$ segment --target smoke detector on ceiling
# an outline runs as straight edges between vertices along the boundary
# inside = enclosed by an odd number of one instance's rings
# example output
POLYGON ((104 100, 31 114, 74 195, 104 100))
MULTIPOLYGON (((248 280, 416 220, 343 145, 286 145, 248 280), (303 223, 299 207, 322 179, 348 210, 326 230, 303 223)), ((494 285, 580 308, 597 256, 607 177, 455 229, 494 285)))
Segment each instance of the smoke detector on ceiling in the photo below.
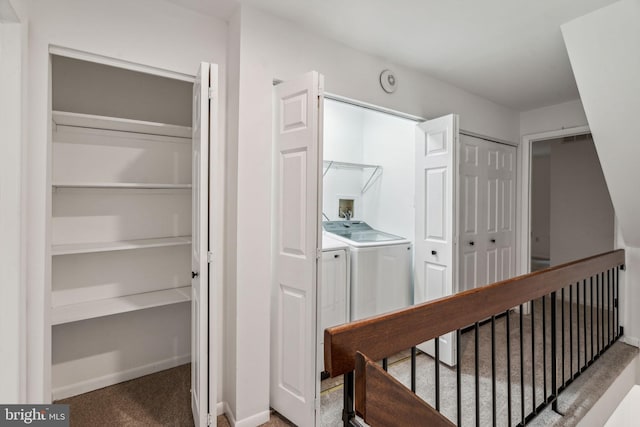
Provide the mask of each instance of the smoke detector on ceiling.
POLYGON ((381 86, 385 92, 390 93, 396 92, 397 84, 397 79, 394 73, 391 70, 387 69, 381 72, 380 77, 380 82, 381 86))

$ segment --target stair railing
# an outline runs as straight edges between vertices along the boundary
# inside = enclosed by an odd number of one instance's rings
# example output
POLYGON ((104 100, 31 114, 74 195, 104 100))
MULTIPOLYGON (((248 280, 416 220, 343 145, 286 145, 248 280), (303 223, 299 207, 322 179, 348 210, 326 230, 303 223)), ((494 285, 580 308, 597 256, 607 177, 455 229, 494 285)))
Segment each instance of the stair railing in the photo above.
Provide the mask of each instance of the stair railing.
POLYGON ((624 250, 616 250, 510 279, 374 317, 330 328, 325 331, 325 368, 332 378, 344 374, 343 426, 359 426, 356 414, 373 427, 425 425, 444 426, 461 425, 463 418, 474 420, 475 425, 488 425, 488 415, 481 419, 481 402, 491 398, 491 424, 524 425, 549 405, 557 411, 558 395, 607 350, 623 333, 619 318, 620 276, 625 264, 624 250), (456 350, 456 402, 455 413, 447 417, 440 412, 441 376, 439 349, 440 338, 452 332, 458 345, 466 330, 474 334, 473 368, 461 366, 461 348, 456 350), (434 382, 434 405, 429 404, 416 395, 416 346, 428 341, 433 341, 434 382), (479 334, 490 326, 491 394, 481 396, 479 334), (387 358, 407 349, 411 350, 411 376, 409 389, 388 373, 387 358), (496 374, 506 370, 507 388, 507 420, 499 419, 496 394, 496 374), (506 366, 496 367, 496 321, 504 322, 506 349, 506 366), (462 368, 474 373, 473 405, 462 404, 462 368), (376 361, 382 361, 381 368, 376 361))

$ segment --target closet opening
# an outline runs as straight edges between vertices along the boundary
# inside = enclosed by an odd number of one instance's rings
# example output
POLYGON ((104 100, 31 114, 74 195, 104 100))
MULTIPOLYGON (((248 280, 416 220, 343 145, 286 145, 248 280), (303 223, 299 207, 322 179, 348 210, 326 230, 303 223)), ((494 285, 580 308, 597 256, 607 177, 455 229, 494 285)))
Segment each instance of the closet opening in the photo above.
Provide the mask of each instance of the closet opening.
MULTIPOLYGON (((453 293, 476 288, 512 277, 516 274, 516 197, 517 159, 516 146, 459 130, 457 116, 452 115, 430 121, 330 97, 324 100, 322 195, 323 252, 321 281, 318 285, 318 317, 321 331, 328 327, 372 316, 440 297, 448 282, 453 293), (453 246, 451 259, 445 263, 431 248, 425 253, 425 242, 430 239, 429 232, 437 242, 457 240, 453 246), (445 191, 439 174, 445 169, 426 158, 441 154, 451 159, 449 176, 455 184, 445 191), (439 145, 440 123, 448 122, 455 125, 446 131, 456 134, 450 146, 439 145), (443 273, 452 266, 454 270, 450 284, 443 273), (426 123, 427 137, 418 137, 426 123)), ((321 400, 320 425, 334 425, 340 421, 342 405, 342 377, 321 381, 321 400)), ((412 356, 408 351, 383 361, 383 365, 400 377, 408 376, 412 356)), ((441 337, 442 360, 444 364, 454 365, 456 345, 452 337, 441 337)), ((418 345, 417 359, 425 363, 434 356, 432 342, 418 345)), ((323 354, 319 351, 318 360, 323 361, 323 354)))
MULTIPOLYGON (((343 398, 343 377, 329 378, 323 371, 324 330, 330 327, 413 305, 413 243, 415 231, 415 132, 417 121, 370 106, 366 107, 352 101, 326 96, 324 102, 324 110, 322 164, 322 239, 321 280, 318 284, 318 370, 322 380, 320 386, 320 412, 317 425, 324 426, 340 424, 343 398)), ((390 361, 391 365, 401 361, 401 357, 390 361)))
POLYGON ((124 425, 133 422, 143 425, 173 424, 177 418, 192 421, 190 400, 191 322, 192 140, 193 81, 180 80, 53 54, 51 58, 51 114, 50 181, 51 185, 50 240, 51 284, 49 289, 51 349, 51 397, 53 401, 70 404, 72 420, 79 425, 124 425))

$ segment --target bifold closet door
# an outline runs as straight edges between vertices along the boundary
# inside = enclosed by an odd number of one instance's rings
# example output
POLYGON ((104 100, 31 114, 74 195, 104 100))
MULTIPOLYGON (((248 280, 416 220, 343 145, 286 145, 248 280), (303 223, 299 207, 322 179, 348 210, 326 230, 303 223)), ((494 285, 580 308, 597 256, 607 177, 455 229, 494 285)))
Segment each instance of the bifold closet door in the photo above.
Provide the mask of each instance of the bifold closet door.
POLYGON ((460 290, 466 290, 489 284, 512 277, 515 271, 515 147, 488 141, 461 134, 460 141, 460 233, 459 251, 460 269, 459 276, 460 290))
MULTIPOLYGON (((458 168, 457 163, 457 150, 459 134, 457 115, 453 114, 418 124, 416 130, 416 178, 415 219, 414 270, 414 300, 416 304, 450 295, 457 292, 457 267, 455 239, 457 230, 457 205, 455 200, 458 168)), ((457 351, 455 333, 447 333, 439 338, 439 360, 450 366, 455 365, 457 351)), ((435 346, 432 340, 417 347, 430 355, 435 355, 435 346)))
POLYGON ((486 237, 488 241, 487 260, 487 274, 485 283, 489 284, 498 281, 509 279, 515 275, 515 257, 516 233, 515 229, 516 213, 516 148, 508 145, 486 141, 487 151, 487 179, 488 197, 486 237))
POLYGON ((201 63, 194 86, 192 161, 193 186, 192 215, 192 315, 191 331, 192 337, 191 372, 191 400, 195 427, 209 426, 209 420, 216 404, 216 383, 213 377, 214 368, 213 359, 214 350, 210 343, 213 329, 209 319, 213 319, 214 292, 210 292, 209 278, 213 275, 209 265, 210 253, 209 207, 210 155, 212 144, 212 135, 216 135, 216 128, 211 128, 216 121, 215 107, 217 103, 217 65, 201 63))
POLYGON ((274 141, 276 156, 274 166, 276 176, 274 192, 276 210, 274 216, 276 222, 274 231, 276 258, 274 280, 272 291, 271 354, 271 406, 299 427, 315 426, 317 394, 319 390, 319 381, 316 369, 317 299, 317 285, 321 274, 318 270, 321 240, 320 220, 321 216, 322 182, 320 178, 322 157, 322 107, 323 103, 322 76, 315 72, 311 72, 294 79, 278 84, 274 89, 274 141))

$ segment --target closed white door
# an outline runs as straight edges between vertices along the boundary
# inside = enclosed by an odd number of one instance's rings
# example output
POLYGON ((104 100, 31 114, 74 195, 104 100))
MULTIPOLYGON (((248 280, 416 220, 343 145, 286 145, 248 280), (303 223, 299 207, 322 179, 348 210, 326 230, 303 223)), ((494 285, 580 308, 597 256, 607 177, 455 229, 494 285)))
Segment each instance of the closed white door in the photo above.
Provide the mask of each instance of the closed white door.
POLYGON ((314 71, 293 80, 281 83, 274 88, 274 99, 275 189, 275 223, 274 234, 276 258, 272 297, 271 348, 271 406, 295 424, 304 427, 315 425, 316 400, 316 379, 317 285, 320 275, 318 265, 321 252, 321 231, 320 227, 322 186, 321 173, 322 149, 322 77, 314 71))
POLYGON ((515 227, 516 205, 516 147, 490 142, 486 142, 488 155, 488 163, 487 173, 489 193, 488 200, 490 204, 487 208, 487 237, 489 244, 487 255, 488 275, 485 283, 491 283, 512 278, 515 274, 515 252, 516 238, 515 227))
POLYGON ((212 274, 208 260, 209 246, 209 163, 211 124, 215 123, 215 103, 210 98, 210 92, 214 98, 217 93, 217 65, 201 63, 194 86, 192 141, 192 184, 193 188, 192 207, 192 283, 191 362, 191 400, 193 417, 195 426, 207 426, 209 416, 216 401, 215 390, 215 383, 210 377, 213 371, 209 350, 212 327, 209 318, 214 319, 210 312, 210 299, 212 295, 209 291, 209 278, 212 274))
POLYGON ((459 268, 460 290, 467 290, 513 277, 515 269, 515 147, 497 143, 470 136, 460 135, 460 263, 459 268))
MULTIPOLYGON (((456 239, 457 221, 457 174, 458 116, 453 114, 422 123, 417 126, 416 139, 416 202, 414 282, 414 300, 415 304, 454 294, 457 290, 457 244, 456 239)), ((456 355, 455 333, 449 333, 439 338, 440 360, 451 366, 455 365, 456 355)), ((418 347, 429 354, 434 354, 434 343, 426 343, 418 347)))
POLYGON ((460 270, 459 279, 459 290, 462 291, 475 288, 484 284, 487 276, 487 265, 485 261, 485 255, 488 245, 487 241, 484 237, 486 230, 486 183, 487 179, 486 150, 480 139, 460 135, 460 209, 459 266, 460 270))

